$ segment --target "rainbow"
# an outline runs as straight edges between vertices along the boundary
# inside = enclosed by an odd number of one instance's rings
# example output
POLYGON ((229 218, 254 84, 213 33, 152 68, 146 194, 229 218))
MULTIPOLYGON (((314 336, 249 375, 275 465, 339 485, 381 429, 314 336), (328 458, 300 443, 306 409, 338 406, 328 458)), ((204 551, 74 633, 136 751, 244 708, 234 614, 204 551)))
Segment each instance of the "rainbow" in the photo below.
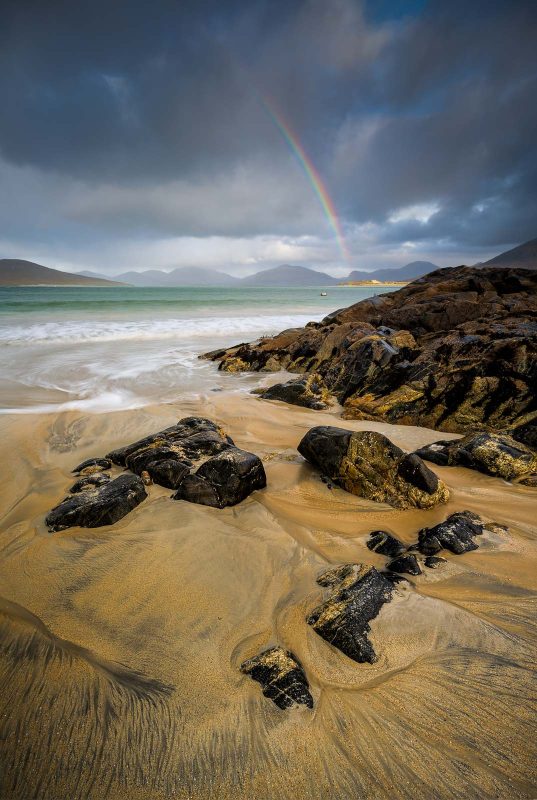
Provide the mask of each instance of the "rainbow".
POLYGON ((342 228, 335 206, 321 177, 315 166, 305 151, 296 134, 270 101, 265 97, 262 101, 264 107, 273 122, 285 140, 289 145, 312 186, 320 202, 326 217, 335 235, 341 254, 345 261, 349 261, 349 254, 342 228))

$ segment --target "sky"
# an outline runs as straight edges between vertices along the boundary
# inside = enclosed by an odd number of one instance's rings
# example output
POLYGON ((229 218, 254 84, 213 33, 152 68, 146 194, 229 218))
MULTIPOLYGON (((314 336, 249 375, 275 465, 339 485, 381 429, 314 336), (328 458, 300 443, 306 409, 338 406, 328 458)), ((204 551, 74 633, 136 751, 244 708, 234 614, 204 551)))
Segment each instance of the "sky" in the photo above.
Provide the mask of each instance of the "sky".
POLYGON ((64 270, 92 270, 111 275, 129 270, 213 267, 240 276, 283 263, 300 264, 337 275, 404 264, 419 259, 445 266, 481 261, 537 235, 537 2, 484 0, 306 0, 195 0, 90 0, 0 0, 0 257, 24 258, 64 270))

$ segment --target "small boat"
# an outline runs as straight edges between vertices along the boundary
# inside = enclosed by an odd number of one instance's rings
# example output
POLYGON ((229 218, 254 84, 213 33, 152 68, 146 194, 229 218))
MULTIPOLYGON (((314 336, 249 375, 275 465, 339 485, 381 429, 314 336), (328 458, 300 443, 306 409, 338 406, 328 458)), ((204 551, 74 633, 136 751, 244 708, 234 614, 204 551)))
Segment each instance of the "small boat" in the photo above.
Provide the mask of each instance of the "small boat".
POLYGON ((327 292, 322 291, 320 294, 320 296, 327 296, 327 292))

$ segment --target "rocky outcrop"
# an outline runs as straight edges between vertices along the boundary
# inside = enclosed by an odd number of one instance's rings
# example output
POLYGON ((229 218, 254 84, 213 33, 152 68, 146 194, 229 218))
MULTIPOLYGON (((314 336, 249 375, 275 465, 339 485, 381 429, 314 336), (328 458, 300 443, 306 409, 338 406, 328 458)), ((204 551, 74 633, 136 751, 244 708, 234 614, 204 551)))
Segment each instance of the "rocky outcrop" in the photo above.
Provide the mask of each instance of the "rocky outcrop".
POLYGON ((310 429, 300 442, 298 449, 301 455, 335 483, 351 493, 378 502, 384 502, 399 508, 415 507, 428 508, 447 501, 449 493, 447 488, 417 455, 405 453, 382 434, 372 431, 357 432, 330 426, 320 426, 310 429))
POLYGON ((147 496, 142 480, 137 475, 125 474, 100 486, 96 486, 92 489, 88 488, 66 498, 47 515, 45 522, 51 532, 60 531, 73 526, 92 528, 113 524, 122 518, 142 502, 147 496))
POLYGON ((241 665, 241 672, 248 675, 262 685, 263 695, 269 698, 281 709, 287 709, 294 705, 305 705, 309 708, 313 708, 313 699, 310 693, 307 680, 301 666, 292 653, 279 647, 274 647, 245 662, 241 665))
POLYGON ((111 452, 107 456, 116 464, 124 466, 139 475, 146 473, 153 482, 176 491, 172 498, 220 508, 239 503, 255 490, 266 487, 266 477, 262 462, 256 455, 236 447, 232 439, 223 432, 216 423, 204 418, 190 417, 181 420, 174 426, 127 446, 111 452))
POLYGON ((534 387, 537 381, 537 273, 521 269, 459 267, 438 270, 396 291, 373 297, 327 316, 324 321, 207 355, 220 363, 220 370, 277 371, 281 369, 299 373, 317 373, 344 408, 344 417, 387 421, 461 433, 480 430, 519 430, 521 436, 535 436, 537 401, 534 387))
POLYGON ((331 403, 330 395, 321 377, 315 373, 312 375, 283 383, 274 385, 266 389, 256 390, 252 393, 258 394, 263 399, 281 401, 315 410, 322 410, 328 408, 331 403))
POLYGON ((370 565, 346 564, 322 573, 316 581, 322 586, 331 588, 332 592, 326 601, 311 612, 307 621, 320 636, 350 658, 360 663, 374 663, 378 658, 367 635, 370 631, 369 622, 377 616, 384 603, 391 600, 394 587, 389 579, 370 565))
POLYGON ((418 548, 421 553, 428 556, 434 556, 442 550, 446 549, 457 555, 478 549, 478 544, 474 541, 475 537, 481 535, 485 527, 485 523, 477 515, 467 511, 453 513, 444 521, 433 527, 420 530, 418 536, 418 548))
POLYGON ((439 441, 417 450, 416 454, 422 458, 442 466, 462 466, 477 470, 488 475, 496 476, 508 481, 518 478, 527 477, 537 472, 537 454, 521 443, 516 441, 511 436, 483 432, 452 441, 439 441))

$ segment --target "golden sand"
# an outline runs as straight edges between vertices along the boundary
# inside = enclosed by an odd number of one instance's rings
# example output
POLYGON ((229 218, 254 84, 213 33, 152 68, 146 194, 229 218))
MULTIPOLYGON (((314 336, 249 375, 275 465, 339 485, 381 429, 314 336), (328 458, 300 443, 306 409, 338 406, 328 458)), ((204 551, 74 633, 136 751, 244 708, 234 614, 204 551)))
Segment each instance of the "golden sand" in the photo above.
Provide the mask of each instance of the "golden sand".
POLYGON ((447 436, 423 429, 364 422, 339 422, 333 412, 313 412, 250 396, 216 393, 197 402, 101 415, 68 414, 0 417, 4 466, 1 484, 0 647, 0 797, 47 800, 103 798, 149 800, 171 797, 200 800, 378 799, 537 798, 535 731, 535 603, 537 584, 537 491, 458 468, 433 468, 450 489, 450 502, 430 510, 395 510, 328 487, 295 451, 301 436, 314 424, 338 424, 355 430, 378 429, 407 451, 447 436), (64 495, 73 480, 69 470, 81 461, 160 430, 186 415, 208 416, 218 422, 240 446, 258 453, 264 460, 269 485, 236 507, 220 510, 170 500, 170 490, 148 486, 149 498, 113 527, 48 534, 43 517, 64 495), (383 566, 386 560, 364 546, 370 530, 386 529, 410 545, 419 530, 465 508, 510 527, 508 533, 484 532, 476 552, 448 557, 448 564, 402 584, 371 625, 371 639, 379 658, 376 664, 356 664, 325 642, 304 621, 325 595, 314 579, 326 568, 349 561, 383 566), (298 657, 309 680, 315 706, 282 711, 261 694, 261 686, 240 672, 240 663, 272 645, 280 645, 298 657))

